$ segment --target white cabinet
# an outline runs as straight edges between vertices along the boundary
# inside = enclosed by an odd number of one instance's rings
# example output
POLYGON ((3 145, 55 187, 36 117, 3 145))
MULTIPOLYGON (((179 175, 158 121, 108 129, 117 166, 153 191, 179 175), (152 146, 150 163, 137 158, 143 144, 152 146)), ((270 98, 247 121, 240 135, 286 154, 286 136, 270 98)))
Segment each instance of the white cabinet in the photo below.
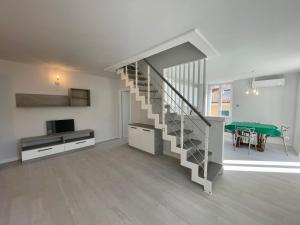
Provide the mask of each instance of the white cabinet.
POLYGON ((144 124, 131 124, 129 125, 128 126, 128 144, 131 146, 149 153, 152 154, 160 154, 162 151, 162 142, 161 131, 153 128, 153 126, 144 124))
POLYGON ((60 134, 46 135, 33 137, 23 138, 20 141, 21 153, 22 157, 22 161, 25 161, 33 159, 51 155, 77 149, 95 145, 94 131, 90 129, 85 129, 87 130, 82 130, 70 132, 58 133, 60 134))
POLYGON ((61 145, 57 145, 40 148, 32 149, 33 150, 22 151, 22 161, 24 161, 32 159, 41 157, 50 155, 59 153, 64 152, 65 146, 64 148, 64 144, 59 144, 61 145))
POLYGON ((93 145, 95 145, 95 138, 89 138, 91 139, 87 139, 74 142, 66 143, 65 146, 65 151, 68 151, 81 148, 86 147, 93 145))

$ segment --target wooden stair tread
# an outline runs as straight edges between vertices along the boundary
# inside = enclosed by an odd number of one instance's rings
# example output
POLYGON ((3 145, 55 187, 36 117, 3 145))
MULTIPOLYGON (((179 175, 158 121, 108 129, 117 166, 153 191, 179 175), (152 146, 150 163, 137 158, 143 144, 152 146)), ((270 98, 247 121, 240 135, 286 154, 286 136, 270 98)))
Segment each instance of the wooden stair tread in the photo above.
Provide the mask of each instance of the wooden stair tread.
MULTIPOLYGON (((149 91, 144 89, 139 89, 139 92, 147 92, 149 91)), ((157 93, 159 91, 155 90, 151 90, 148 92, 152 93, 157 93)))
MULTIPOLYGON (((135 75, 136 74, 135 70, 127 69, 127 73, 131 75, 135 75)), ((140 72, 138 72, 138 75, 142 75, 142 73, 140 72)))
MULTIPOLYGON (((152 97, 151 95, 150 99, 161 100, 163 98, 159 97, 152 97)), ((145 96, 146 99, 148 99, 148 96, 145 96)))
MULTIPOLYGON (((205 151, 203 149, 199 149, 194 152, 192 153, 191 154, 188 158, 187 161, 198 164, 196 160, 197 158, 198 160, 198 161, 202 162, 204 158, 205 151)), ((209 151, 208 154, 209 156, 212 155, 212 152, 209 151)))
MULTIPOLYGON (((146 83, 138 82, 138 86, 148 87, 147 86, 149 85, 146 83)), ((136 84, 135 80, 134 82, 134 86, 136 84)), ((151 82, 150 85, 151 86, 152 86, 151 82)))
MULTIPOLYGON (((135 80, 135 78, 136 80, 135 75, 133 75, 129 74, 128 77, 130 80, 135 80)), ((147 78, 140 76, 138 76, 138 80, 143 81, 147 80, 147 78)))
POLYGON ((204 159, 204 150, 198 150, 195 152, 191 153, 191 154, 187 159, 187 161, 197 164, 200 162, 202 162, 204 159))
POLYGON ((169 120, 165 122, 168 124, 174 125, 178 125, 181 124, 181 120, 169 120))
MULTIPOLYGON (((202 141, 195 139, 191 139, 186 141, 185 141, 183 145, 184 150, 185 149, 189 149, 195 147, 196 147, 202 143, 202 141)), ((179 143, 177 146, 177 147, 181 147, 179 143)))
MULTIPOLYGON (((181 134, 181 130, 180 129, 169 133, 168 134, 168 135, 175 136, 180 136, 181 134)), ((184 134, 186 134, 187 135, 192 133, 193 131, 192 130, 184 129, 184 134)))

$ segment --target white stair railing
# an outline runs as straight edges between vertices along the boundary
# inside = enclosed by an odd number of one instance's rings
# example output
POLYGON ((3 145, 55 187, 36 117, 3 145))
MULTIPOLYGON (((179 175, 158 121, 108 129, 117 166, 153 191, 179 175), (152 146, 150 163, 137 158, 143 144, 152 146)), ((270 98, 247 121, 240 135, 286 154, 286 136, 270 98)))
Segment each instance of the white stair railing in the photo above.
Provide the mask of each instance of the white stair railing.
MULTIPOLYGON (((160 74, 151 65, 147 63, 145 77, 142 77, 147 79, 147 83, 145 82, 139 83, 139 75, 139 67, 144 67, 138 65, 138 62, 135 63, 135 84, 134 86, 136 90, 139 90, 139 85, 148 87, 145 91, 148 99, 144 102, 151 108, 151 113, 153 113, 153 107, 151 103, 151 87, 154 87, 159 90, 162 98, 161 105, 161 121, 158 116, 158 121, 159 127, 165 132, 166 123, 165 119, 165 115, 166 105, 172 110, 179 111, 180 119, 180 133, 179 137, 180 143, 178 146, 180 150, 180 154, 182 154, 185 146, 185 142, 188 141, 189 145, 193 147, 197 150, 199 146, 195 146, 194 143, 185 136, 185 124, 186 120, 190 123, 204 135, 203 142, 203 146, 198 153, 199 155, 204 149, 203 161, 198 162, 199 158, 198 158, 191 153, 194 157, 197 163, 203 170, 203 178, 201 179, 207 180, 208 168, 208 149, 209 131, 210 123, 196 110, 194 106, 190 103, 160 74), (204 123, 205 129, 198 126, 191 118, 189 114, 190 110, 194 112, 194 116, 199 116, 204 123), (150 73, 151 70, 155 73, 150 73), (166 85, 168 90, 165 89, 166 85)), ((202 73, 205 78, 206 61, 204 59, 203 69, 202 73)), ((198 70, 199 75, 198 77, 192 76, 188 76, 192 79, 194 84, 196 79, 199 79, 200 73, 198 70)), ((183 89, 183 93, 187 93, 185 89, 188 88, 185 83, 182 87, 183 89)), ((126 65, 125 71, 128 80, 128 68, 126 65)), ((176 138, 174 143, 170 145, 176 147, 176 138)), ((168 136, 168 133, 166 133, 162 136, 168 136)), ((140 91, 136 92, 136 94, 139 95, 140 91)), ((188 89, 189 95, 192 94, 188 89)), ((171 138, 167 138, 170 140, 175 140, 171 138)), ((192 98, 194 103, 196 101, 192 98)), ((194 66, 194 72, 195 70, 195 64, 194 66)), ((154 123, 157 124, 157 121, 154 123)), ((189 71, 191 73, 190 68, 189 71)), ((185 160, 187 161, 187 157, 185 160)), ((200 63, 199 66, 200 69, 200 63)))
POLYGON ((181 132, 181 136, 180 138, 181 144, 180 142, 181 150, 182 151, 183 151, 184 141, 184 113, 183 108, 184 110, 184 103, 182 99, 181 102, 181 121, 180 125, 181 129, 180 128, 181 132))

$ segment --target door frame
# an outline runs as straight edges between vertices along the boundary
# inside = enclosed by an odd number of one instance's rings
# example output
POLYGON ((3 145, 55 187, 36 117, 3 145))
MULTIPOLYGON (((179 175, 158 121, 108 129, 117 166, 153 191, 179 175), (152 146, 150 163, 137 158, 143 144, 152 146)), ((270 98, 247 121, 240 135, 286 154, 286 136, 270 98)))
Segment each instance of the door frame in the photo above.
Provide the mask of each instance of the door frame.
POLYGON ((120 89, 118 94, 119 108, 119 138, 122 139, 123 137, 123 129, 122 131, 123 125, 122 108, 122 93, 124 92, 128 92, 129 94, 129 122, 131 123, 132 116, 131 109, 131 96, 130 89, 128 88, 123 88, 125 89, 120 89))

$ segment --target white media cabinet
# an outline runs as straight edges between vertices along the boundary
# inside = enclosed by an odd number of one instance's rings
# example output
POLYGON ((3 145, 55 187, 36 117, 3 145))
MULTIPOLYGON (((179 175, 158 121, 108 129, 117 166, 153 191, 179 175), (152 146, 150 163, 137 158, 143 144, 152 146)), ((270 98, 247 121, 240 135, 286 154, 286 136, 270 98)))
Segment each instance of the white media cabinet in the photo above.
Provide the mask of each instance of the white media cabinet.
POLYGON ((93 130, 88 129, 86 130, 81 130, 72 132, 68 132, 57 134, 40 136, 24 138, 20 139, 21 154, 22 158, 22 162, 33 159, 51 155, 81 148, 95 145, 95 139, 93 130))
POLYGON ((162 134, 161 130, 155 129, 153 125, 143 124, 139 123, 135 123, 133 124, 129 124, 128 127, 128 145, 138 149, 149 153, 155 155, 162 154, 163 150, 163 147, 162 134))

